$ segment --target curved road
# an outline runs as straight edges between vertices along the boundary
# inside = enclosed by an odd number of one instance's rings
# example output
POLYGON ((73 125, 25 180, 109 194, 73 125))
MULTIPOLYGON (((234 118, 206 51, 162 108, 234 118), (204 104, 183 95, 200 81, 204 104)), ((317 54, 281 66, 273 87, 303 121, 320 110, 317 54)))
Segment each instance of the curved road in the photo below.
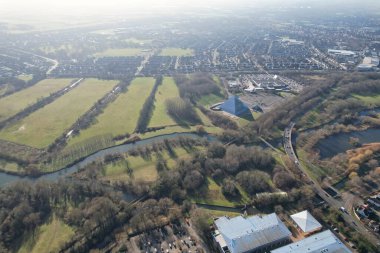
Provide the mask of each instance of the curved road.
MULTIPOLYGON (((292 144, 292 131, 295 125, 292 121, 289 126, 284 130, 283 140, 284 148, 286 152, 289 157, 296 165, 298 169, 302 171, 304 177, 306 182, 311 185, 314 191, 333 209, 338 210, 344 206, 344 202, 336 199, 327 194, 321 187, 318 182, 309 176, 307 171, 300 162, 294 151, 292 144)), ((378 246, 380 245, 380 241, 378 236, 368 230, 357 218, 352 216, 349 212, 342 212, 344 220, 345 220, 346 224, 350 226, 364 237, 371 241, 374 245, 378 246)))

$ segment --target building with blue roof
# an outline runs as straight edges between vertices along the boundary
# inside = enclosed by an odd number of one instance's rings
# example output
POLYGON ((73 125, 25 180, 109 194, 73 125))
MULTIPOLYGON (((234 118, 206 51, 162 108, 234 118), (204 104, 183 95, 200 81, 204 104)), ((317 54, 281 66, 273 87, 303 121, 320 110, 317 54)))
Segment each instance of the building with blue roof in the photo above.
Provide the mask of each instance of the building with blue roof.
POLYGON ((219 248, 222 253, 268 252, 271 249, 279 247, 291 241, 290 240, 291 233, 275 213, 263 216, 258 216, 244 217, 240 216, 233 218, 221 217, 214 221, 216 229, 214 237, 219 248))
POLYGON ((250 114, 250 111, 248 107, 240 100, 238 96, 231 96, 230 98, 221 105, 220 104, 220 109, 236 116, 241 116, 245 115, 250 114))
POLYGON ((352 252, 329 230, 326 231, 322 232, 313 235, 302 240, 282 247, 271 251, 271 253, 348 253, 352 252))

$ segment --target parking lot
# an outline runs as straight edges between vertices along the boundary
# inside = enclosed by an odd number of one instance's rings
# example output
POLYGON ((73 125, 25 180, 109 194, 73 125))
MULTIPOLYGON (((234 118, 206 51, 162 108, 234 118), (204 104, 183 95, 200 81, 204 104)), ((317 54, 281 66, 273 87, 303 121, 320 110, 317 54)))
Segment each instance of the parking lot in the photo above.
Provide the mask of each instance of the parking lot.
POLYGON ((201 253, 205 252, 203 248, 199 245, 197 239, 190 234, 186 225, 180 224, 172 224, 164 227, 155 229, 140 235, 131 238, 127 246, 127 252, 166 253, 201 253))

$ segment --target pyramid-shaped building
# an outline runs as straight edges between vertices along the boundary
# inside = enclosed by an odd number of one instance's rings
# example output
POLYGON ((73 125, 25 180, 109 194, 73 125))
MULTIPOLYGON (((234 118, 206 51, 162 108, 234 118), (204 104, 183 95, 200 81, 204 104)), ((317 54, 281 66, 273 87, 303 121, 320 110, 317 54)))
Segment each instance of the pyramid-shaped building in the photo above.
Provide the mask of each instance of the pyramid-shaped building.
POLYGON ((248 107, 237 97, 239 96, 232 96, 220 106, 220 109, 231 114, 238 116, 241 116, 250 113, 250 111, 248 107))

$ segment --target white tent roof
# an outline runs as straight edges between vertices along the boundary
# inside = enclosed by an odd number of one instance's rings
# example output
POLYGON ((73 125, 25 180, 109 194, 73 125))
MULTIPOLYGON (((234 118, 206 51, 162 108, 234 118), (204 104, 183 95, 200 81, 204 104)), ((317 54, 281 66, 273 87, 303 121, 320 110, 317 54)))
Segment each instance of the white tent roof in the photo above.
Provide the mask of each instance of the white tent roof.
POLYGON ((321 224, 306 210, 292 215, 291 216, 291 217, 293 220, 303 232, 307 233, 308 232, 314 231, 314 230, 322 228, 321 224))

